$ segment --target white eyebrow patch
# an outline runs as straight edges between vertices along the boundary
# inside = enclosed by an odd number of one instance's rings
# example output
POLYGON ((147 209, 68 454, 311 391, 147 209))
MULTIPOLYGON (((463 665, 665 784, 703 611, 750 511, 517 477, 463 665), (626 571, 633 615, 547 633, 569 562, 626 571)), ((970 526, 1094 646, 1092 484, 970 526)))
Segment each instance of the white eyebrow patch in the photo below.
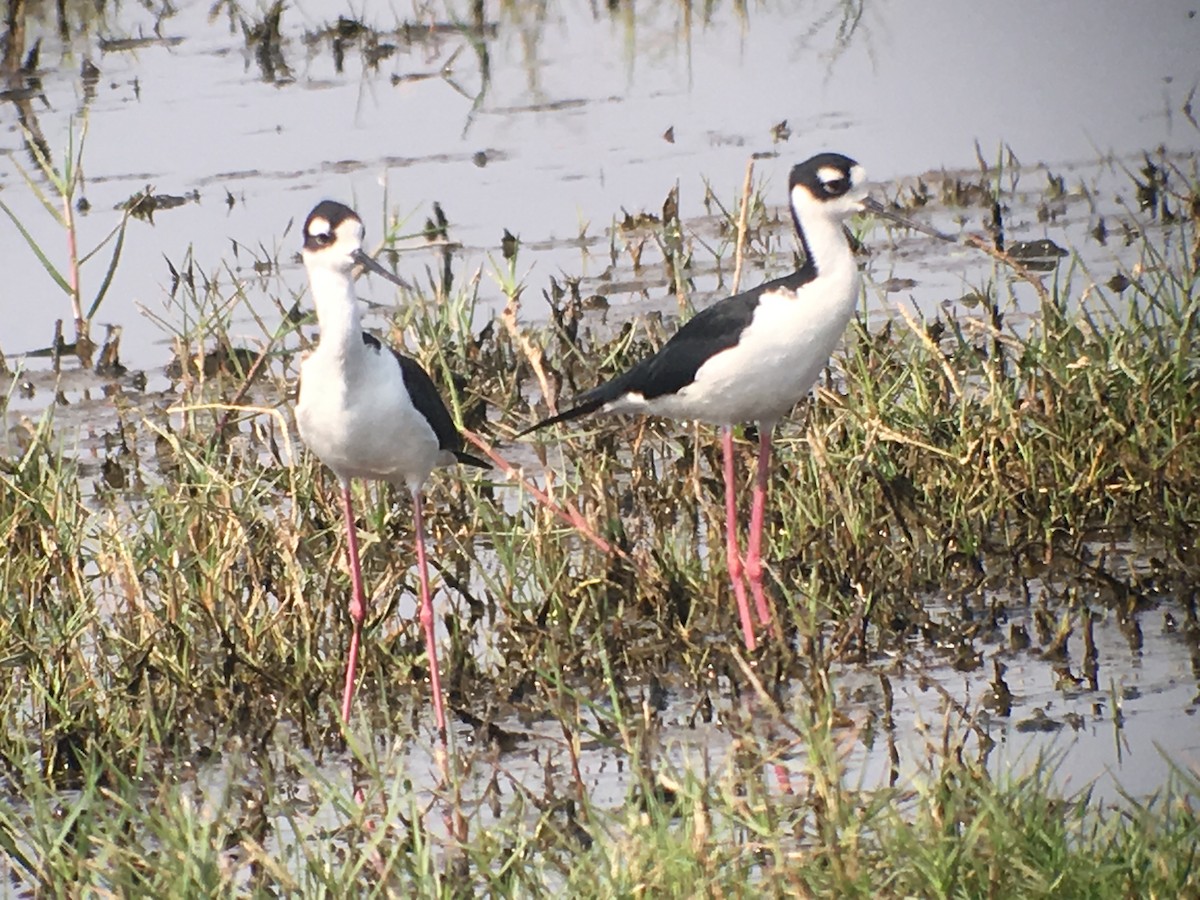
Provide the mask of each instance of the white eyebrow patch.
POLYGON ((324 218, 319 217, 314 219, 309 223, 308 234, 312 236, 327 234, 331 232, 330 223, 324 218))
POLYGON ((817 174, 822 183, 827 184, 843 179, 845 177, 843 172, 837 168, 829 167, 823 167, 819 169, 817 174))

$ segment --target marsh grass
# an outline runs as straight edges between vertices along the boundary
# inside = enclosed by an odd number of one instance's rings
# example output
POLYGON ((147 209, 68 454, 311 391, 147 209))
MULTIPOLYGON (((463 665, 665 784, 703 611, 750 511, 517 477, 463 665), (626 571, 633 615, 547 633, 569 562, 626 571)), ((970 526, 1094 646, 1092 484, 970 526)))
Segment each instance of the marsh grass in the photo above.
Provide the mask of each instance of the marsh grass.
MULTIPOLYGON (((74 342, 67 348, 57 346, 53 348, 56 357, 65 349, 72 351, 84 366, 91 366, 95 349, 91 337, 91 325, 107 293, 120 260, 130 213, 127 209, 108 233, 91 248, 80 247, 77 215, 86 209, 85 184, 82 164, 87 127, 87 118, 70 124, 67 144, 59 163, 55 163, 48 145, 23 121, 25 142, 35 164, 35 172, 26 171, 14 158, 11 162, 27 188, 36 198, 57 227, 64 242, 61 250, 43 246, 7 204, 0 200, 0 211, 5 214, 45 272, 68 299, 74 327, 74 342), (83 284, 83 266, 103 252, 108 252, 106 268, 89 300, 83 284), (62 254, 65 250, 65 262, 55 262, 62 254)), ((61 335, 55 343, 62 344, 61 335)))
MULTIPOLYGON (((223 266, 206 278, 192 259, 180 264, 178 332, 179 380, 169 411, 139 408, 135 391, 116 402, 123 488, 85 474, 49 411, 2 469, 0 623, 0 843, 13 884, 47 894, 267 895, 526 895, 1181 896, 1197 892, 1195 775, 1180 770, 1155 798, 1130 798, 1118 812, 1056 788, 1053 760, 994 777, 971 709, 950 715, 912 778, 892 786, 853 783, 846 757, 865 736, 838 690, 839 669, 916 637, 960 646, 963 665, 983 665, 975 642, 1000 628, 1002 596, 1028 597, 1030 578, 1068 583, 1042 593, 1035 652, 1066 652, 1065 630, 1104 610, 1129 620, 1158 603, 1171 604, 1195 654, 1198 500, 1196 177, 1173 168, 1170 222, 1127 212, 1136 241, 1122 292, 1102 287, 1076 256, 1036 286, 999 260, 981 277, 978 315, 861 315, 818 393, 780 433, 767 556, 786 639, 747 661, 739 654, 721 557, 721 487, 713 434, 654 421, 594 421, 515 447, 506 438, 545 409, 543 384, 566 397, 660 346, 675 325, 650 317, 614 327, 582 314, 578 289, 550 287, 551 319, 535 328, 519 316, 528 278, 519 247, 482 269, 458 271, 444 259, 386 321, 389 339, 424 362, 463 424, 481 430, 626 555, 603 554, 502 475, 445 474, 430 485, 430 520, 455 748, 452 781, 435 778, 421 636, 401 610, 414 590, 407 499, 387 488, 366 487, 358 525, 370 607, 360 716, 343 728, 334 699, 346 636, 344 545, 334 480, 292 440, 286 396, 312 327, 290 315, 299 298, 281 292, 278 323, 259 319, 253 342, 229 335, 249 287, 223 266), (1152 566, 1127 566, 1089 550, 1098 532, 1156 549, 1152 566), (685 726, 721 735, 701 751, 665 719, 663 692, 695 698, 685 726), (481 322, 480 295, 498 289, 512 307, 508 324, 481 322), (619 771, 617 804, 595 800, 597 759, 619 771), (923 601, 934 594, 962 602, 960 618, 934 620, 923 601), (1039 297, 1037 316, 1008 320, 1017 291, 1039 297), (366 806, 354 802, 354 783, 370 785, 366 806)), ((717 238, 700 247, 678 220, 636 225, 671 232, 614 241, 610 250, 693 306, 705 302, 692 276, 705 252, 721 259, 742 231, 751 250, 770 250, 778 217, 756 195, 743 227, 738 203, 718 204, 717 238)), ((748 497, 754 442, 739 441, 748 497)), ((861 235, 879 259, 887 256, 886 233, 861 235)))

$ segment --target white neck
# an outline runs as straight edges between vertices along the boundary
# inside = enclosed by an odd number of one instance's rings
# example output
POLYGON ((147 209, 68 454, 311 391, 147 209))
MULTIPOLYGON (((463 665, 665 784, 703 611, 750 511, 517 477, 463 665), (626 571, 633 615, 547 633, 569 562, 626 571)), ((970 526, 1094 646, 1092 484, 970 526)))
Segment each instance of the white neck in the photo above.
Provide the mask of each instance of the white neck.
POLYGON ((363 346, 361 335, 362 323, 360 307, 354 291, 353 282, 349 274, 334 271, 322 266, 313 266, 308 269, 310 293, 316 308, 320 329, 320 345, 322 349, 343 354, 352 353, 363 346))
POLYGON ((809 260, 820 275, 826 276, 845 266, 854 267, 853 256, 844 232, 841 217, 829 214, 821 202, 813 199, 805 188, 797 186, 792 193, 792 202, 809 260))

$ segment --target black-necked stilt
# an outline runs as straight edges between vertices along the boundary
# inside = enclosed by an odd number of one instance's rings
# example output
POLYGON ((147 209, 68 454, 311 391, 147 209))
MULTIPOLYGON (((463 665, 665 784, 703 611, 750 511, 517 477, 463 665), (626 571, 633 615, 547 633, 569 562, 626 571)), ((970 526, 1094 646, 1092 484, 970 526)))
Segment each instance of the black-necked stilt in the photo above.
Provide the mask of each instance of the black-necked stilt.
POLYGON ((842 221, 865 208, 896 218, 866 198, 864 168, 842 154, 823 153, 793 167, 788 185, 794 224, 805 258, 798 271, 718 302, 690 319, 657 353, 622 374, 582 395, 574 407, 537 423, 520 434, 592 413, 646 413, 684 420, 699 420, 723 426, 727 561, 747 649, 756 648, 755 630, 742 578, 748 578, 761 625, 771 623, 771 611, 763 589, 761 546, 773 427, 810 390, 840 338, 854 310, 859 293, 859 273, 842 221), (759 455, 746 558, 738 551, 732 425, 752 421, 759 423, 759 455))
POLYGON ((366 608, 351 496, 351 479, 366 478, 406 485, 412 496, 420 596, 420 620, 426 641, 435 716, 440 739, 445 741, 446 729, 426 560, 421 489, 435 466, 461 462, 486 468, 490 465, 464 452, 462 438, 431 379, 418 362, 382 345, 379 340, 362 330, 361 316, 351 273, 356 263, 393 281, 399 281, 363 251, 364 226, 354 211, 339 202, 323 201, 312 210, 304 225, 302 254, 320 327, 319 345, 301 364, 299 393, 295 410, 300 436, 317 457, 334 472, 341 484, 352 584, 350 611, 353 628, 347 663, 342 706, 343 719, 348 721, 354 694, 361 632, 366 608))

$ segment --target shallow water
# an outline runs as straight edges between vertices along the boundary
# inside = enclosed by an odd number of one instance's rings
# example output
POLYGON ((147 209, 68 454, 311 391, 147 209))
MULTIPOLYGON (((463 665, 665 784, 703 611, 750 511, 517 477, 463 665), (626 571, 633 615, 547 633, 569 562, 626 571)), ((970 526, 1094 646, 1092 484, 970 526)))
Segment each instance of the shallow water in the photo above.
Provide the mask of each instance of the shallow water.
MULTIPOLYGON (((144 187, 199 199, 131 224, 123 260, 97 323, 121 326, 123 362, 149 374, 148 406, 169 405, 169 340, 191 314, 170 301, 168 259, 178 266, 189 253, 233 295, 235 279, 247 290, 230 332, 256 347, 265 339, 251 308, 273 328, 279 317, 271 295, 288 302, 303 291, 296 226, 316 200, 332 196, 354 203, 376 239, 394 210, 417 232, 435 200, 448 212, 459 279, 482 268, 484 310, 503 302, 491 274, 504 228, 523 239, 519 270, 529 285, 524 315, 545 316, 540 294, 551 276, 584 276, 595 287, 631 279, 629 270, 609 271, 607 230, 623 210, 656 212, 670 187, 679 182, 681 215, 696 236, 715 234, 715 220, 703 202, 706 181, 728 209, 736 202, 752 154, 769 203, 779 203, 790 165, 817 150, 836 149, 855 155, 893 194, 925 173, 977 173, 976 148, 989 165, 1014 154, 1030 200, 1010 211, 1009 236, 1081 248, 1089 277, 1101 282, 1129 262, 1122 247, 1086 239, 1099 217, 1135 208, 1129 174, 1156 147, 1194 155, 1199 131, 1185 110, 1200 79, 1200 21, 1184 2, 1019 2, 986 5, 927 0, 862 4, 762 2, 745 13, 721 3, 708 21, 682 4, 641 4, 635 17, 592 12, 583 3, 557 5, 542 19, 522 20, 527 5, 514 3, 488 39, 489 78, 470 42, 452 32, 406 45, 371 69, 353 44, 339 73, 328 37, 304 38, 325 24, 314 7, 289 6, 283 20, 285 66, 270 79, 227 20, 208 21, 208 3, 189 3, 161 23, 162 34, 181 40, 100 53, 95 37, 152 34, 155 22, 140 4, 121 4, 94 33, 64 48, 46 27, 37 121, 56 152, 63 152, 71 114, 87 110, 86 193, 93 210, 81 219, 81 246, 92 245, 119 218, 113 207, 144 187), (1065 176, 1069 194, 1044 222, 1037 213, 1048 172, 1065 176), (103 73, 89 97, 78 74, 84 57, 103 73), (786 119, 791 137, 776 141, 771 129, 786 119), (263 260, 273 264, 266 278, 253 270, 263 260)), ((894 685, 900 784, 913 777, 947 716, 945 695, 921 685, 929 678, 974 713, 1000 657, 1014 698, 1011 714, 979 725, 998 744, 987 758, 993 769, 1031 764, 1039 751, 1062 753, 1059 782, 1072 789, 1094 784, 1103 798, 1151 792, 1166 778, 1166 756, 1183 766, 1200 767, 1200 661, 1165 616, 1183 619, 1169 597, 1138 616, 1143 642, 1134 648, 1110 611, 1095 626, 1101 679, 1097 690, 1063 683, 1050 661, 984 642, 985 666, 962 674, 929 646, 841 671, 839 687, 853 724, 847 780, 867 787, 888 783, 885 740, 866 747, 865 733, 878 719, 880 670, 894 685)), ((59 432, 76 432, 79 456, 101 458, 114 407, 91 374, 56 383, 45 360, 21 357, 46 345, 68 305, 8 224, 0 225, 6 279, 0 289, 0 346, 11 364, 25 364, 32 395, 13 397, 6 421, 44 409, 60 391, 70 404, 55 414, 59 432)), ((871 238, 869 305, 881 308, 886 294, 928 317, 987 280, 989 263, 960 249, 878 230, 871 238)), ((659 720, 663 757, 680 766, 704 758, 720 769, 732 739, 718 719, 728 690, 714 689, 717 723, 687 724, 700 696, 693 686, 673 688, 659 720)), ((52 253, 64 243, 6 158, 30 166, 10 105, 0 123, 0 197, 52 253)), ((619 805, 631 789, 623 755, 590 746, 580 763, 596 804, 619 805)), ((519 782, 541 778, 545 754, 564 754, 553 722, 496 764, 519 782)), ((634 279, 609 316, 675 307, 674 295, 662 284, 634 279)), ((416 238, 398 263, 401 274, 420 283, 440 257, 416 238)), ((782 268, 792 256, 785 222, 766 267, 782 268)), ((368 3, 364 19, 384 30, 396 26, 389 6, 368 3)), ((942 230, 957 232, 956 211, 927 214, 942 230)), ((785 765, 802 779, 804 749, 795 748, 785 765)), ((385 301, 392 292, 368 282, 363 293, 385 301)), ((716 286, 714 270, 698 278, 699 292, 716 286)), ((92 264, 84 278, 93 289, 101 270, 92 264)), ((969 730, 950 713, 955 734, 969 730)), ((964 227, 979 228, 977 208, 964 227)))
MULTIPOLYGON (((1054 781, 1069 796, 1088 790, 1095 801, 1120 809, 1127 797, 1146 798, 1164 785, 1173 767, 1200 773, 1200 655, 1182 631, 1183 611, 1171 598, 1128 618, 1096 609, 1097 688, 1083 681, 1083 645, 1077 629, 1065 659, 1047 659, 1037 648, 1015 653, 1000 639, 975 643, 983 664, 967 673, 947 660, 947 650, 917 642, 898 653, 881 653, 867 665, 838 665, 833 671, 841 724, 835 730, 847 788, 871 791, 890 786, 919 790, 948 753, 960 751, 999 778, 1015 777, 1051 763, 1054 781), (1009 713, 986 711, 994 661, 1002 661, 1013 702, 1009 713), (887 677, 893 692, 892 725, 887 725, 880 675, 887 677)), ((734 694, 726 678, 702 686, 681 684, 669 673, 662 673, 662 696, 652 701, 648 685, 628 684, 630 696, 646 698, 644 722, 632 724, 652 774, 663 782, 754 777, 735 759, 737 748, 750 739, 774 748, 775 763, 756 774, 771 791, 805 793, 810 762, 804 742, 775 727, 747 690, 734 694)), ((502 750, 482 745, 473 727, 452 720, 453 739, 463 771, 463 801, 480 816, 477 827, 487 827, 492 794, 504 810, 523 790, 542 797, 574 795, 571 762, 559 721, 513 714, 496 720, 512 745, 502 750)), ((584 711, 577 725, 580 735, 579 770, 591 804, 612 810, 636 799, 646 786, 624 749, 600 738, 593 714, 584 711)), ((382 733, 369 753, 376 759, 382 777, 380 803, 405 794, 398 786, 409 782, 426 803, 432 802, 439 777, 432 755, 433 735, 426 722, 419 741, 394 742, 382 733)), ((320 763, 294 749, 284 757, 308 770, 290 802, 314 829, 337 829, 338 814, 317 802, 310 782, 349 787, 350 757, 333 753, 320 763)), ((236 751, 195 770, 197 802, 216 805, 234 782, 256 784, 255 763, 236 751)), ((997 601, 1010 610, 1003 630, 1015 626, 1036 633, 1031 609, 1042 600, 1043 586, 1031 580, 1030 606, 1023 611, 1011 596, 981 595, 981 607, 997 601)), ((788 688, 780 700, 783 719, 792 722, 808 701, 802 685, 788 688)), ((956 621, 962 609, 930 604, 931 616, 956 621)), ((437 831, 436 816, 426 822, 437 831)), ((286 829, 275 837, 287 842, 286 829)))
MULTIPOLYGON (((1163 785, 1173 765, 1200 773, 1200 655, 1183 628, 1184 611, 1169 597, 1152 609, 1126 618, 1111 610, 1093 610, 1098 686, 1093 690, 1083 676, 1083 637, 1076 626, 1066 659, 1046 658, 1035 643, 1029 651, 1014 651, 1002 637, 972 643, 982 658, 978 667, 966 672, 951 662, 949 650, 917 642, 897 651, 881 653, 867 665, 842 665, 834 668, 839 710, 849 716, 842 737, 847 748, 845 780, 848 786, 872 789, 886 786, 891 778, 880 674, 889 678, 894 694, 893 727, 899 758, 895 781, 902 787, 929 772, 929 764, 943 755, 943 742, 965 745, 968 757, 984 759, 993 773, 1033 771, 1041 756, 1060 762, 1055 779, 1069 794, 1089 787, 1102 802, 1117 802, 1123 792, 1139 798, 1163 785), (1012 694, 1011 710, 1004 715, 984 702, 991 692, 995 660, 1005 665, 1004 679, 1012 694), (985 734, 996 744, 985 754, 978 735, 985 734)), ((731 696, 728 683, 717 682, 700 692, 696 686, 674 685, 670 673, 663 673, 666 706, 656 717, 658 742, 669 770, 703 772, 702 760, 717 772, 727 764, 731 743, 745 737, 743 715, 754 707, 751 695, 731 696), (705 694, 715 707, 711 723, 695 715, 705 694)), ((593 799, 602 806, 620 804, 630 790, 632 775, 622 767, 623 755, 594 746, 581 755, 580 764, 593 799)), ((1042 584, 1030 581, 1031 606, 1022 610, 1009 595, 983 595, 981 605, 997 602, 1007 609, 1004 632, 1015 626, 1034 634, 1032 607, 1041 602, 1042 584)), ((802 741, 781 754, 786 769, 799 785, 809 764, 802 741)), ((804 690, 797 685, 781 698, 783 714, 805 705, 804 690)), ((523 745, 500 759, 501 769, 520 768, 529 747, 523 745)), ((540 740, 561 750, 562 735, 557 723, 550 722, 540 740)), ((961 609, 930 604, 926 607, 933 618, 958 619, 961 609)), ((527 733, 517 721, 497 723, 516 734, 527 733)))
MULTIPOLYGON (((554 5, 539 18, 523 3, 492 15, 488 76, 468 40, 451 32, 409 44, 390 36, 398 49, 373 68, 350 41, 340 73, 318 7, 288 7, 282 21, 284 67, 267 73, 244 43, 240 23, 208 18, 210 3, 188 3, 160 22, 140 4, 121 3, 89 34, 64 47, 49 24, 29 35, 42 38, 42 95, 30 108, 56 155, 65 152, 70 117, 85 111, 88 127, 84 164, 91 212, 80 219, 81 247, 91 247, 119 218, 113 208, 141 189, 199 199, 131 225, 123 262, 97 321, 122 326, 125 363, 154 370, 166 364, 168 333, 138 312, 142 307, 180 328, 180 314, 165 301, 170 276, 164 257, 180 265, 190 249, 201 271, 221 278, 248 277, 254 259, 279 259, 283 272, 268 287, 285 295, 301 290, 295 226, 317 199, 329 196, 354 202, 377 239, 387 204, 417 232, 436 199, 447 212, 464 271, 489 270, 505 227, 536 248, 520 258, 535 298, 551 274, 595 274, 606 265, 604 252, 588 257, 566 244, 583 232, 599 239, 621 209, 656 211, 676 180, 684 219, 701 216, 705 179, 728 207, 739 194, 747 159, 758 152, 768 201, 778 203, 790 165, 817 150, 837 149, 857 157, 879 180, 976 165, 976 143, 988 163, 999 161, 1004 144, 1026 165, 1043 162, 1059 168, 1104 155, 1196 146, 1198 131, 1182 110, 1200 79, 1200 23, 1187 3, 1064 2, 1047 7, 1032 0, 983 7, 944 0, 915 3, 762 2, 745 11, 724 2, 707 18, 683 4, 656 4, 610 15, 578 2, 554 5), (96 38, 155 35, 170 39, 101 53, 96 38), (83 58, 99 66, 100 78, 89 88, 79 75, 83 58), (776 141, 772 128, 786 119, 790 138, 776 141)), ((49 344, 55 317, 69 317, 67 304, 19 239, 6 230, 2 305, 12 311, 0 329, 0 347, 11 358, 49 344)), ((61 257, 65 243, 11 165, 0 162, 0 195, 44 247, 61 257)), ((0 125, 0 152, 29 167, 14 105, 0 125)), ((385 32, 397 24, 389 5, 367 3, 361 19, 385 32)), ((401 262, 402 273, 420 279, 432 256, 419 249, 401 262)), ((251 302, 269 316, 261 285, 250 279, 251 302)), ((251 342, 264 336, 241 315, 242 334, 251 342)), ((84 271, 85 286, 96 287, 102 265, 84 271)), ((485 300, 498 301, 500 290, 485 277, 485 300)))

